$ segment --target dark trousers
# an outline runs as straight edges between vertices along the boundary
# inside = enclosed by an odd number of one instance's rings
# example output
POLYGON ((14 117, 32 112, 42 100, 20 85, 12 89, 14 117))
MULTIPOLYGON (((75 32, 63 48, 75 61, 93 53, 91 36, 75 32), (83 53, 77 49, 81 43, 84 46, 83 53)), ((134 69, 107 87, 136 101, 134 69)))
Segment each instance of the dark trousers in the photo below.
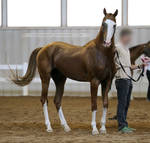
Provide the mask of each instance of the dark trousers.
POLYGON ((150 71, 148 69, 146 73, 148 81, 149 82, 147 94, 147 99, 150 100, 150 71))
POLYGON ((118 124, 118 128, 120 131, 123 127, 128 126, 128 124, 126 120, 127 117, 128 107, 129 109, 130 99, 133 85, 132 87, 132 81, 129 79, 118 79, 115 81, 117 92, 118 101, 117 114, 118 124))

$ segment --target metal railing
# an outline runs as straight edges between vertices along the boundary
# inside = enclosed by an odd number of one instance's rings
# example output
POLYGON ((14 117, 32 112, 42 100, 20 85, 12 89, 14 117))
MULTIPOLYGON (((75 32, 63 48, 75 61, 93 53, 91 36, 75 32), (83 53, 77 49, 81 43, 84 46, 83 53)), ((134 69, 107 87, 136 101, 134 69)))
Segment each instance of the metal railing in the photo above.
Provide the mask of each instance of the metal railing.
MULTIPOLYGON (((89 83, 85 82, 79 82, 69 79, 67 79, 66 84, 65 92, 66 91, 73 92, 78 94, 79 93, 88 93, 86 92, 90 93, 90 88, 89 83)), ((12 69, 13 70, 17 69, 17 70, 21 71, 22 75, 25 75, 28 65, 26 62, 25 63, 16 65, 0 65, 0 71, 4 71, 12 69)), ((135 91, 132 91, 136 93, 137 91, 140 95, 140 97, 142 97, 146 94, 143 94, 143 90, 142 93, 140 90, 144 87, 145 87, 146 82, 145 84, 144 80, 145 81, 144 79, 141 79, 140 84, 138 83, 136 83, 136 87, 135 91)), ((22 95, 24 96, 28 96, 29 94, 29 86, 25 86, 23 87, 22 88, 22 95)), ((0 82, 5 83, 9 83, 8 79, 6 77, 2 77, 1 75, 0 80, 0 82)), ((39 83, 40 85, 41 81, 39 77, 35 77, 32 82, 33 83, 39 83)), ((101 96, 101 86, 99 86, 98 95, 99 96, 101 96)), ((116 92, 115 87, 114 89, 114 85, 113 83, 112 92, 116 92)), ((53 81, 49 83, 52 85, 52 83, 54 88, 54 83, 53 81)), ((50 89, 53 91, 55 91, 55 88, 50 89)), ((37 90, 39 90, 38 88, 37 90)))

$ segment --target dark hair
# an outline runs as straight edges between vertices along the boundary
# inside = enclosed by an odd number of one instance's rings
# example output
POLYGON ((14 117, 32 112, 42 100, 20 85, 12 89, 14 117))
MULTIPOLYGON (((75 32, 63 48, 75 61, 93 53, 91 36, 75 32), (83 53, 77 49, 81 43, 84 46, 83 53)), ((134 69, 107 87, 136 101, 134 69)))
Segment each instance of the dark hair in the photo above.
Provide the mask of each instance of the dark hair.
POLYGON ((132 34, 132 31, 128 28, 123 28, 120 32, 120 37, 128 36, 132 34))

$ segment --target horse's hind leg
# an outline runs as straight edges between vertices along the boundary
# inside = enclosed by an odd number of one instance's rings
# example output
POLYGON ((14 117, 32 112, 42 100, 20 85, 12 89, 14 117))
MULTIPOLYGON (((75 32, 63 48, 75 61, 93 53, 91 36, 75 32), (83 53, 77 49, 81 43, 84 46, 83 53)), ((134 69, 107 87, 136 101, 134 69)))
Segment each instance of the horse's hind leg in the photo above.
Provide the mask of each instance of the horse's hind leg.
POLYGON ((48 93, 48 89, 50 80, 50 73, 51 69, 49 64, 48 61, 49 60, 45 60, 44 62, 39 63, 38 68, 39 73, 40 75, 42 86, 41 98, 41 102, 43 107, 43 109, 45 120, 45 124, 47 128, 47 132, 51 132, 53 131, 51 127, 51 124, 49 118, 47 105, 48 101, 47 97, 48 93))
POLYGON ((54 70, 56 71, 52 72, 52 77, 55 83, 56 87, 56 91, 54 99, 54 103, 58 112, 59 118, 62 126, 66 132, 69 132, 71 130, 66 121, 62 110, 61 103, 64 91, 64 87, 66 79, 66 77, 61 74, 58 70, 54 70))
POLYGON ((48 87, 49 83, 48 82, 44 83, 46 82, 42 82, 42 92, 41 101, 43 106, 43 110, 45 119, 45 124, 47 128, 47 132, 52 132, 53 131, 51 125, 49 118, 48 109, 48 105, 47 107, 48 103, 47 105, 48 101, 47 97, 48 91, 48 87))

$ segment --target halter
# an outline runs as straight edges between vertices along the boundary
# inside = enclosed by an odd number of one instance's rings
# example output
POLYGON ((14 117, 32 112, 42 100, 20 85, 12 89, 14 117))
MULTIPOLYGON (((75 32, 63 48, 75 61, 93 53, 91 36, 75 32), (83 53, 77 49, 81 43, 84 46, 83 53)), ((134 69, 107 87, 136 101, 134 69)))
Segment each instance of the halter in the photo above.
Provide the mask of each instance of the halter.
POLYGON ((139 81, 142 76, 144 76, 144 66, 143 66, 140 74, 138 78, 136 79, 132 78, 126 71, 120 60, 119 56, 118 51, 116 51, 117 59, 118 57, 118 62, 123 71, 128 77, 130 79, 135 82, 139 81))

